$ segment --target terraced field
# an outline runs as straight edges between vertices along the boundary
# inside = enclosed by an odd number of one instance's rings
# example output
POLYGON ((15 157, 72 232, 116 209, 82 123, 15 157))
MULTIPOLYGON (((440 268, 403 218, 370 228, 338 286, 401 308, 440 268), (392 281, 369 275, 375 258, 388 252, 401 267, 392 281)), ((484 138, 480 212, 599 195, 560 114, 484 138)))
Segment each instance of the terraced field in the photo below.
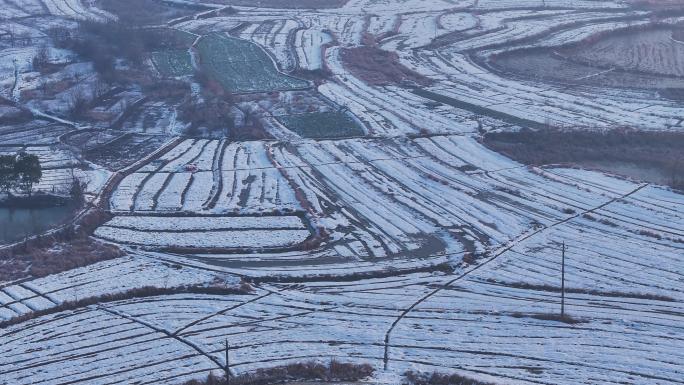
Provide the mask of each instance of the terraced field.
MULTIPOLYGON (((68 120, 54 111, 28 110, 43 118, 26 125, 0 124, 3 154, 25 149, 37 153, 48 166, 46 184, 59 185, 70 167, 89 164, 88 203, 106 215, 89 236, 121 247, 126 256, 42 277, 0 283, 0 384, 98 385, 119 384, 179 384, 226 371, 226 342, 232 375, 309 360, 369 363, 376 372, 363 383, 406 385, 405 371, 453 373, 490 384, 681 384, 684 365, 684 195, 672 188, 599 171, 558 164, 523 165, 484 146, 485 133, 543 129, 624 130, 682 132, 684 106, 655 92, 668 82, 676 85, 684 81, 673 53, 680 50, 659 32, 684 21, 678 13, 665 14, 613 0, 351 0, 303 10, 272 1, 241 7, 242 2, 201 3, 197 13, 168 21, 167 26, 199 36, 192 50, 153 56, 162 75, 190 82, 191 101, 200 101, 207 93, 188 74, 193 65, 203 69, 233 95, 240 119, 255 121, 274 139, 241 141, 178 136, 175 105, 158 100, 141 103, 146 112, 107 129, 68 120), (351 72, 341 53, 361 45, 389 51, 392 65, 430 79, 424 84, 399 80, 373 86, 351 72), (640 38, 626 41, 625 30, 640 38)), ((0 1, 0 13, 14 22, 38 14, 68 20, 103 14, 88 2, 0 1)), ((32 87, 30 65, 5 63, 0 83, 7 105, 21 105, 16 90, 32 87)), ((388 70, 361 62, 365 70, 388 77, 388 70)))

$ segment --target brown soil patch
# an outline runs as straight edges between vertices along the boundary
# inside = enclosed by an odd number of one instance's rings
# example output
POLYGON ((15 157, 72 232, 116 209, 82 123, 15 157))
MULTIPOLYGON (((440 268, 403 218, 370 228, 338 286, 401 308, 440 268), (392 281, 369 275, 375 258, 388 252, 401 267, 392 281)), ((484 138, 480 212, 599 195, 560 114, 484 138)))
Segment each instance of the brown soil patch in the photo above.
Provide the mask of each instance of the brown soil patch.
POLYGON ((425 86, 430 84, 430 80, 426 77, 406 67, 400 63, 398 55, 394 52, 385 51, 373 46, 361 46, 363 47, 351 48, 342 50, 341 55, 342 60, 346 68, 355 76, 372 85, 395 85, 411 83, 415 85, 425 86))

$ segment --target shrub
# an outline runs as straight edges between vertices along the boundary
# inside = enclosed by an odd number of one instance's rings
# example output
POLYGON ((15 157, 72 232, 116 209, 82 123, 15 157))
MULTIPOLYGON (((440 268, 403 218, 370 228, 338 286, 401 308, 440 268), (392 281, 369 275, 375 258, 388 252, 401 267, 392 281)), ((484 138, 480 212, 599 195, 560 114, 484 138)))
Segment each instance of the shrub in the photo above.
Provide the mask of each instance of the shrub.
POLYGON ((561 322, 569 324, 575 324, 587 322, 584 320, 578 319, 566 314, 562 315, 554 313, 538 313, 536 314, 531 314, 530 317, 541 320, 554 321, 561 322))
MULTIPOLYGON (((330 382, 331 381, 359 381, 372 375, 374 371, 373 367, 368 364, 363 364, 343 363, 333 359, 326 365, 316 362, 309 362, 295 363, 283 366, 265 369, 260 369, 254 372, 233 377, 230 378, 230 385, 266 385, 288 381, 307 381, 314 380, 330 382)), ((183 385, 227 385, 226 377, 220 377, 210 374, 205 381, 192 380, 183 385)))
POLYGON ((660 240, 662 240, 662 236, 652 231, 646 230, 640 230, 639 233, 639 235, 641 235, 653 238, 660 240))
POLYGON ((474 253, 468 252, 466 253, 465 253, 462 259, 463 261, 464 262, 470 265, 475 264, 477 260, 477 258, 474 253))
POLYGON ((411 371, 407 371, 405 375, 407 385, 495 385, 493 384, 484 382, 471 378, 457 374, 446 374, 437 372, 429 373, 423 373, 411 371))

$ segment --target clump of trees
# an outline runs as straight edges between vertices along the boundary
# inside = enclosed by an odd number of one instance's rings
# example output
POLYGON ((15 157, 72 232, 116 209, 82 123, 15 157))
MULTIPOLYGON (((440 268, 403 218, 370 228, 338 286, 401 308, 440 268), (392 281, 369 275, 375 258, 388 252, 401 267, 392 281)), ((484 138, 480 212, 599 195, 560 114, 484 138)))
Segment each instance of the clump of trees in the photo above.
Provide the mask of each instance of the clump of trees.
POLYGON ((0 155, 0 191, 9 195, 14 191, 18 190, 24 193, 30 198, 32 194, 34 184, 38 183, 42 177, 42 169, 39 158, 35 155, 22 152, 17 155, 0 155))
POLYGON ((240 102, 245 100, 227 90, 217 81, 204 70, 197 70, 194 75, 195 81, 200 84, 200 94, 196 96, 187 96, 178 109, 178 116, 181 121, 188 123, 185 134, 191 137, 225 137, 235 140, 262 139, 272 138, 265 128, 259 115, 249 108, 241 107, 240 102))
POLYGON ((117 16, 119 20, 122 20, 129 24, 136 25, 157 25, 164 24, 169 20, 185 16, 190 16, 205 8, 201 5, 188 2, 182 6, 177 4, 169 5, 161 1, 153 0, 100 0, 97 6, 117 16))
POLYGON ((59 67, 58 65, 54 65, 51 61, 50 55, 50 51, 47 45, 43 44, 39 48, 36 54, 32 60, 32 66, 34 70, 39 72, 44 75, 55 72, 59 67))
POLYGON ((84 59, 93 63, 94 70, 106 81, 111 83, 127 79, 117 67, 117 60, 122 59, 130 66, 138 69, 143 68, 146 53, 151 51, 168 48, 188 47, 188 40, 176 31, 169 29, 146 29, 142 27, 118 21, 99 22, 95 21, 81 21, 77 30, 70 30, 66 28, 53 28, 48 32, 57 47, 70 50, 74 52, 84 59))
POLYGON ((202 128, 208 130, 211 135, 216 136, 216 134, 223 136, 228 134, 234 127, 234 119, 233 114, 234 100, 233 95, 225 90, 217 81, 213 79, 204 71, 196 71, 194 76, 196 81, 201 85, 201 94, 199 100, 189 97, 179 106, 179 119, 190 124, 185 133, 190 136, 200 136, 202 128))

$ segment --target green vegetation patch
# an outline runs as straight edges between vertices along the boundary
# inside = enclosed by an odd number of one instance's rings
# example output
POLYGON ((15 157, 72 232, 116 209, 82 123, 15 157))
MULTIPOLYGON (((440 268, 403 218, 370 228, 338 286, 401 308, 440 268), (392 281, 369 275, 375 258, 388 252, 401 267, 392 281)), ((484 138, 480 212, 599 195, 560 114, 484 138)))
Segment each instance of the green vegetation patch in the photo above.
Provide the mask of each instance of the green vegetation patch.
POLYGON ((200 39, 197 46, 201 59, 202 67, 208 74, 230 92, 241 93, 280 91, 302 89, 307 88, 311 85, 307 81, 286 75, 278 71, 272 59, 257 45, 248 41, 217 34, 213 34, 200 39))
POLYGON ((175 77, 192 75, 194 72, 190 55, 187 50, 166 50, 152 53, 152 59, 158 71, 165 77, 175 77))
POLYGON ((303 137, 317 139, 354 137, 365 135, 361 126, 349 115, 342 112, 318 112, 316 113, 310 113, 284 116, 278 117, 278 120, 289 129, 303 137))

